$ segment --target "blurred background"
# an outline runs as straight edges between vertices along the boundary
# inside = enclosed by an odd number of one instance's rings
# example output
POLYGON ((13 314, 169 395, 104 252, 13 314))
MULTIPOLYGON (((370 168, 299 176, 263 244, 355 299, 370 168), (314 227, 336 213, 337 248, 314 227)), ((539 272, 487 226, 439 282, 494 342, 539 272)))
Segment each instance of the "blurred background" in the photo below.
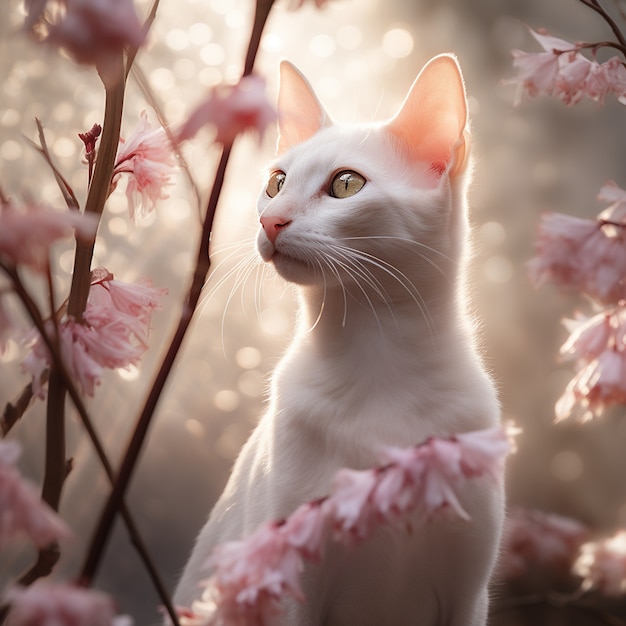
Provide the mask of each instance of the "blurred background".
MULTIPOLYGON (((551 210, 592 217, 602 208, 594 196, 608 178, 626 187, 625 154, 626 110, 611 97, 602 109, 588 100, 571 109, 552 99, 527 100, 513 108, 515 88, 502 83, 513 75, 510 49, 539 50, 524 26, 540 27, 571 41, 608 39, 608 27, 577 0, 445 0, 338 0, 317 11, 311 1, 298 11, 288 11, 285 2, 276 2, 257 59, 257 70, 267 78, 270 97, 275 97, 279 60, 289 58, 306 74, 332 117, 339 121, 381 120, 394 114, 421 66, 433 55, 451 50, 459 56, 469 93, 477 163, 470 199, 477 251, 472 271, 475 306, 481 317, 486 361, 499 386, 504 415, 523 427, 518 453, 509 460, 509 502, 575 517, 601 536, 626 525, 625 455, 626 425, 620 409, 590 424, 553 423, 553 406, 571 376, 571 368, 557 363, 556 354, 566 335, 559 321, 587 304, 546 287, 537 292, 528 283, 524 264, 532 255, 537 221, 542 212, 551 210)), ((287 344, 293 324, 292 292, 268 271, 256 266, 244 282, 238 272, 227 274, 253 247, 256 197, 264 182, 264 167, 272 155, 275 135, 270 131, 262 145, 247 136, 237 143, 229 168, 213 240, 215 270, 156 415, 128 500, 169 588, 173 588, 196 535, 225 482, 234 458, 262 410, 267 376, 287 344)), ((35 139, 35 116, 42 121, 53 156, 81 200, 85 199, 87 175, 77 134, 102 121, 103 91, 94 71, 78 67, 46 46, 36 46, 18 32, 24 16, 19 0, 0 2, 0 185, 11 197, 30 197, 63 207, 53 176, 25 138, 35 139)), ((145 276, 169 290, 164 309, 154 317, 151 347, 139 368, 109 373, 89 405, 112 458, 117 461, 178 316, 199 236, 199 206, 183 175, 154 212, 135 226, 129 218, 122 184, 109 201, 100 231, 95 260, 126 282, 145 276)), ((168 121, 181 122, 212 85, 236 81, 240 75, 254 8, 252 0, 162 0, 148 44, 136 59, 168 121)), ((76 467, 67 480, 61 511, 77 534, 63 549, 59 578, 75 575, 108 486, 79 424, 71 420, 69 449, 76 467)), ((139 626, 158 621, 156 596, 122 526, 118 524, 95 585, 111 592, 139 626)), ((41 480, 44 406, 39 402, 10 433, 25 444, 22 470, 35 481, 41 480)), ((204 202, 212 181, 217 151, 211 147, 211 132, 205 129, 184 150, 204 202)), ((13 398, 28 381, 18 366, 23 354, 15 343, 0 360, 0 405, 13 398)), ((156 117, 134 79, 129 81, 122 135, 129 136, 144 108, 155 125, 156 117)), ((529 617, 522 611, 503 611, 496 618, 498 624, 574 624, 576 618, 558 610, 529 617)), ((12 546, 0 555, 0 588, 31 561, 23 546, 12 546)), ((67 293, 73 256, 70 244, 58 248, 57 293, 67 293)), ((33 289, 45 301, 44 285, 33 281, 33 289)), ((145 14, 150 3, 138 0, 138 10, 145 14)))

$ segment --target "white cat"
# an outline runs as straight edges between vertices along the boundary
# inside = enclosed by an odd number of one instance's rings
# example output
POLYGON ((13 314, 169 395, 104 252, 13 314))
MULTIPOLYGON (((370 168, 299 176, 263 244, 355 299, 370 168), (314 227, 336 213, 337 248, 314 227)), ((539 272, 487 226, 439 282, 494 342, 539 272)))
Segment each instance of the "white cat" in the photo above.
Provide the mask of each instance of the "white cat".
MULTIPOLYGON (((290 347, 274 373, 269 408, 239 455, 229 482, 199 536, 176 592, 175 603, 188 606, 202 593, 199 583, 210 575, 205 562, 216 544, 245 536, 266 520, 283 518, 304 502, 326 495, 338 467, 371 468, 382 445, 410 446, 428 438, 495 426, 500 416, 494 388, 477 354, 464 284, 468 234, 466 189, 469 172, 469 133, 464 83, 455 57, 443 54, 431 60, 418 76, 397 116, 385 124, 334 126, 304 77, 288 62, 281 65, 278 154, 258 203, 261 226, 257 240, 260 256, 296 287, 301 301, 298 328, 290 347)), ((300 626, 485 626, 488 608, 487 588, 497 552, 504 507, 501 486, 477 483, 465 489, 460 501, 471 516, 471 522, 444 515, 411 533, 383 528, 372 538, 354 547, 328 550, 322 563, 306 569, 303 581, 307 601, 288 603, 281 624, 300 626)))

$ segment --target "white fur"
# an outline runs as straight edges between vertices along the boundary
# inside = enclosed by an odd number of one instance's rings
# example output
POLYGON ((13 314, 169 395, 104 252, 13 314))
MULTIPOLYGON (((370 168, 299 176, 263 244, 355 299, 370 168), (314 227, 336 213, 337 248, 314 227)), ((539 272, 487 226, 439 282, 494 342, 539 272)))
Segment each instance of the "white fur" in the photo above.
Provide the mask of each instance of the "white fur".
MULTIPOLYGON (((246 536, 265 520, 284 518, 303 502, 327 495, 332 477, 340 467, 371 468, 382 445, 412 445, 428 438, 494 426, 500 418, 494 390, 477 354, 463 281, 467 239, 466 196, 467 171, 450 176, 452 162, 442 175, 430 172, 428 163, 411 163, 386 125, 342 127, 324 124, 313 135, 285 151, 271 167, 287 173, 283 188, 272 200, 262 191, 259 201, 259 215, 285 215, 292 220, 272 244, 260 228, 257 244, 261 255, 298 288, 300 303, 299 327, 288 350, 273 375, 269 407, 241 452, 226 487, 199 536, 176 593, 175 603, 187 606, 202 593, 198 583, 208 577, 205 561, 218 543, 246 536), (342 169, 356 170, 368 180, 362 190, 347 199, 331 198, 326 192, 333 174, 342 169)), ((410 534, 382 528, 373 538, 353 548, 333 547, 320 565, 308 566, 303 577, 307 603, 287 602, 283 624, 298 626, 485 626, 487 613, 487 587, 495 559, 503 513, 502 488, 477 482, 460 497, 472 520, 468 522, 444 514, 410 534)))

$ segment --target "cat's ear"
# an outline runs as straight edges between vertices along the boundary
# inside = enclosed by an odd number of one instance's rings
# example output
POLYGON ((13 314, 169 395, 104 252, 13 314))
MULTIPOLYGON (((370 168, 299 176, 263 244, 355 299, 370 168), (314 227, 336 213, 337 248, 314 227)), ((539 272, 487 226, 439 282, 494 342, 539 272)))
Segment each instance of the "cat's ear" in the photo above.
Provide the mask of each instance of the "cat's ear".
POLYGON ((292 64, 287 61, 282 61, 280 67, 280 79, 278 101, 278 125, 279 133, 277 151, 279 155, 292 147, 310 138, 322 128, 331 125, 331 120, 320 103, 310 84, 300 71, 292 64))
POLYGON ((423 68, 411 88, 398 114, 387 125, 389 132, 400 140, 401 144, 412 160, 431 163, 433 170, 442 173, 447 170, 452 178, 464 171, 468 161, 470 152, 467 104, 464 82, 460 68, 454 56, 445 54, 435 57, 423 68))

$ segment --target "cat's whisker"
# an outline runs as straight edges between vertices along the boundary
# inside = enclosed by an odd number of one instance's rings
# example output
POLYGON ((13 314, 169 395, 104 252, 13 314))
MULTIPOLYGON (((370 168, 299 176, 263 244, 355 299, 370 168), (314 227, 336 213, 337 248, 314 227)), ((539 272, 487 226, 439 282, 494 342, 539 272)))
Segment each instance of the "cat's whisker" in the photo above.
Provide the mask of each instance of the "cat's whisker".
POLYGON ((341 255, 344 262, 350 265, 353 270, 350 274, 353 279, 358 282, 357 277, 362 278, 366 286, 370 287, 374 292, 384 302, 392 317, 397 329, 397 320, 393 308, 391 299, 388 293, 372 272, 366 267, 361 260, 350 254, 351 250, 342 246, 332 245, 333 250, 341 255))
POLYGON ((355 284, 359 289, 367 301, 372 312, 375 318, 380 331, 383 332, 383 327, 375 307, 367 291, 352 270, 355 268, 350 266, 336 257, 332 259, 345 273, 353 279, 355 284))
MULTIPOLYGON (((424 243, 407 238, 395 236, 361 236, 357 237, 349 237, 341 238, 341 241, 372 240, 392 240, 410 244, 424 249, 437 255, 446 261, 456 264, 456 261, 444 253, 424 243)), ((442 268, 431 258, 423 253, 418 251, 417 253, 421 259, 427 262, 443 276, 448 282, 452 282, 450 278, 442 268)))
POLYGON ((432 339, 435 340, 434 325, 432 317, 428 309, 427 303, 414 283, 400 270, 393 265, 376 256, 366 252, 342 246, 343 250, 364 262, 366 262, 378 268, 398 282, 405 290, 418 307, 426 323, 432 339))
POLYGON ((347 291, 343 281, 339 272, 337 269, 328 258, 321 258, 324 262, 329 268, 333 274, 337 279, 342 291, 343 301, 343 307, 342 328, 345 328, 347 319, 347 291))
POLYGON ((316 328, 320 321, 322 317, 325 308, 327 292, 327 282, 326 278, 321 261, 319 259, 315 259, 317 266, 318 264, 323 281, 323 288, 322 299, 321 299, 319 312, 314 322, 307 332, 312 332, 316 328))
POLYGON ((259 260, 255 252, 248 252, 246 256, 235 265, 222 279, 222 284, 233 276, 235 277, 233 285, 224 303, 221 319, 220 330, 223 352, 226 353, 224 337, 225 337, 225 324, 228 310, 236 292, 240 288, 242 296, 242 303, 244 302, 243 298, 244 286, 252 272, 256 269, 258 272, 259 260))

